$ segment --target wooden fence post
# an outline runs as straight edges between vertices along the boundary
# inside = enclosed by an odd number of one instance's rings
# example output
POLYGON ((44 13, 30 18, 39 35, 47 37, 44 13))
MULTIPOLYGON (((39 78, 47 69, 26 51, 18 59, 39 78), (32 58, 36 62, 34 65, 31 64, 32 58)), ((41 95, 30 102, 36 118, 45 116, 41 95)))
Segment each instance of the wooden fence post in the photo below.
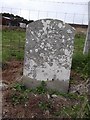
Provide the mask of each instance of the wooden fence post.
POLYGON ((88 3, 88 27, 86 39, 84 48, 83 53, 83 54, 87 54, 90 50, 90 0, 88 3))

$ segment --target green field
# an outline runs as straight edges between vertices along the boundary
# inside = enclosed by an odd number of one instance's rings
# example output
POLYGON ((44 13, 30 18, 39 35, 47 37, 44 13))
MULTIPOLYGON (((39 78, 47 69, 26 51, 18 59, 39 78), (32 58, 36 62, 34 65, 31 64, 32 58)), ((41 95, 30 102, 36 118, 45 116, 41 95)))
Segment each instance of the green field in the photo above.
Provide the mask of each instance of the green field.
POLYGON ((89 67, 88 66, 89 61, 88 57, 89 59, 88 54, 83 55, 83 50, 86 37, 86 35, 81 33, 79 33, 75 35, 74 50, 73 58, 72 63, 72 69, 81 74, 82 77, 87 78, 88 76, 89 67))
POLYGON ((2 52, 3 50, 2 55, 2 60, 5 61, 14 59, 17 60, 23 60, 24 56, 23 58, 24 54, 24 50, 25 42, 25 31, 23 30, 3 30, 2 33, 2 52))
MULTIPOLYGON (((16 29, 18 30, 3 30, 2 33, 2 58, 3 62, 11 60, 22 60, 24 59, 24 55, 25 41, 25 30, 20 30, 16 29)), ((74 50, 72 65, 72 69, 73 69, 78 72, 82 74, 81 75, 85 77, 86 79, 88 75, 88 57, 87 55, 83 55, 84 42, 85 42, 86 35, 82 33, 79 33, 75 35, 74 50)))

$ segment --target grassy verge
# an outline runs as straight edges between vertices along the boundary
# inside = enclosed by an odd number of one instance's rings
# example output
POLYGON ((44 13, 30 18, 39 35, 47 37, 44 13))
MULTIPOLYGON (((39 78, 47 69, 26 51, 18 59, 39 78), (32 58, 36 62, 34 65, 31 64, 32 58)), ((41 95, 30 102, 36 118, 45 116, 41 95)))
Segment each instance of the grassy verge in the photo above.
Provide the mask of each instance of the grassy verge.
POLYGON ((75 35, 75 36, 74 51, 72 63, 72 69, 76 71, 78 73, 80 73, 81 77, 83 77, 85 79, 89 78, 88 77, 88 72, 89 66, 88 68, 89 60, 88 54, 85 54, 84 56, 83 51, 84 45, 86 37, 86 35, 81 33, 79 33, 75 35))

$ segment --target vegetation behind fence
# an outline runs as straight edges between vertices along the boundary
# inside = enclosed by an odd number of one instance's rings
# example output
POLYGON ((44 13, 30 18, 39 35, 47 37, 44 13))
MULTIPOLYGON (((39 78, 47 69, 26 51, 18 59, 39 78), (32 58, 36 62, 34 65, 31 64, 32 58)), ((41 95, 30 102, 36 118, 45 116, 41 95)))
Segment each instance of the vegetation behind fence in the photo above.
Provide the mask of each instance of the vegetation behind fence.
POLYGON ((25 30, 23 29, 16 28, 18 29, 14 28, 12 29, 4 29, 2 32, 2 52, 3 50, 2 56, 2 60, 5 61, 13 59, 20 60, 24 58, 23 55, 24 57, 24 53, 25 39, 25 30))

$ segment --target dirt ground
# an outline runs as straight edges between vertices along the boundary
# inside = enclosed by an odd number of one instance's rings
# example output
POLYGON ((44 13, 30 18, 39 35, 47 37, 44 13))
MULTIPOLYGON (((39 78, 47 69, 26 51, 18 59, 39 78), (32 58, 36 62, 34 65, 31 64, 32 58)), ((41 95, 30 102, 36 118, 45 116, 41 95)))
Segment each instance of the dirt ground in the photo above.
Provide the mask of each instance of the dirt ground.
MULTIPOLYGON (((2 106, 3 110, 3 115, 2 113, 3 118, 37 118, 35 117, 42 118, 51 118, 55 117, 55 115, 58 111, 62 110, 62 107, 67 106, 72 106, 76 104, 77 102, 77 100, 73 99, 72 100, 68 98, 67 99, 62 96, 52 97, 54 98, 48 98, 48 96, 47 94, 41 95, 33 94, 35 93, 30 94, 28 101, 28 102, 24 103, 26 104, 20 103, 22 104, 13 105, 11 99, 11 95, 13 94, 13 90, 9 87, 8 88, 8 89, 2 91, 3 95, 3 102, 2 106), (46 105, 47 103, 49 107, 47 108, 49 109, 43 109, 45 110, 40 109, 39 104, 39 103, 43 103, 41 102, 45 102, 46 105), (50 107, 49 105, 50 104, 50 107)), ((13 82, 14 83, 18 82, 19 79, 22 75, 23 61, 19 62, 21 61, 12 61, 8 62, 7 61, 4 65, 3 63, 2 69, 3 67, 2 76, 3 80, 2 82, 9 86, 10 86, 13 82)), ((73 78, 74 85, 76 84, 77 85, 81 83, 82 83, 83 79, 76 73, 73 71, 71 71, 71 78, 73 78)), ((70 86, 71 88, 73 85, 72 83, 70 86)), ((78 103, 80 102, 78 99, 78 103)))

